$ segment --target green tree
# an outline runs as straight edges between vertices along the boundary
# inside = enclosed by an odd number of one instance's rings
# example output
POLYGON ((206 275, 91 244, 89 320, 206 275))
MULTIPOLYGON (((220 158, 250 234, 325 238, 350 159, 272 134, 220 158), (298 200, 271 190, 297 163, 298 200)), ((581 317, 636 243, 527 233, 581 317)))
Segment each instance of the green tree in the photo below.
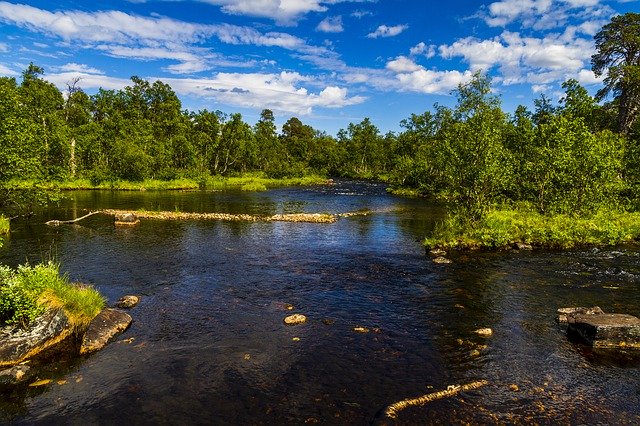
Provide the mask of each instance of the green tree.
POLYGON ((596 76, 604 76, 604 87, 596 93, 599 100, 604 99, 609 93, 613 93, 618 111, 618 130, 624 134, 628 134, 636 121, 640 110, 640 14, 636 13, 614 16, 610 23, 604 26, 595 36, 596 53, 591 57, 592 69, 596 76))

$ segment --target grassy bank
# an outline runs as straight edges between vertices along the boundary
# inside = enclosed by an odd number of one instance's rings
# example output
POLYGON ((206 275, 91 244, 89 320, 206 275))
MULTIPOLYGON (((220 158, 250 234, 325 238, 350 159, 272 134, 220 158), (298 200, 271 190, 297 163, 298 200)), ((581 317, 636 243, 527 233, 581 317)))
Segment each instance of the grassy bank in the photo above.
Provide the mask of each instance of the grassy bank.
POLYGON ((258 174, 252 174, 235 177, 207 176, 196 178, 179 178, 171 180, 163 180, 149 179, 139 182, 119 180, 107 181, 96 183, 88 179, 77 179, 61 181, 38 182, 28 181, 11 181, 7 185, 14 189, 31 189, 35 188, 47 190, 114 190, 133 191, 188 190, 200 189, 213 190, 238 189, 248 191, 263 191, 273 187, 286 186, 298 186, 320 184, 326 183, 327 179, 319 176, 308 176, 296 178, 286 178, 278 179, 268 178, 258 174))
POLYGON ((102 296, 92 287, 78 285, 70 283, 68 277, 60 274, 59 267, 55 264, 50 262, 31 267, 27 265, 19 266, 16 270, 0 265, 0 326, 9 325, 25 328, 36 318, 48 308, 62 308, 66 312, 72 326, 81 327, 89 323, 92 318, 104 307, 105 302, 102 296))
POLYGON ((532 211, 509 210, 496 210, 487 214, 483 220, 472 225, 455 216, 451 216, 437 226, 432 236, 425 240, 425 246, 429 248, 458 249, 475 249, 479 248, 498 249, 512 246, 517 243, 523 243, 542 248, 569 248, 590 245, 612 245, 634 241, 640 238, 640 213, 605 211, 599 212, 588 218, 578 218, 565 215, 544 216, 532 211))

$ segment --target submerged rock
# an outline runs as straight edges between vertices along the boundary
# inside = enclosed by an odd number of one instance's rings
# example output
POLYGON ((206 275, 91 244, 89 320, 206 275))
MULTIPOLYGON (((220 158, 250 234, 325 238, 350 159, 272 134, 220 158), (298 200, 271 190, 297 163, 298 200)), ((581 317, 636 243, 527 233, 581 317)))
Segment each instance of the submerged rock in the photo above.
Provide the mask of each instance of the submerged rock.
POLYGON ((567 334, 578 337, 587 344, 595 348, 610 349, 640 349, 640 319, 634 316, 625 314, 603 314, 592 315, 594 314, 578 314, 570 316, 567 334))
POLYGON ((116 306, 119 308, 127 309, 135 307, 139 302, 139 297, 134 295, 127 295, 122 297, 116 302, 116 306))
POLYGON ((18 365, 13 367, 5 369, 0 371, 0 386, 13 386, 27 381, 31 379, 33 375, 30 367, 26 365, 18 365))
POLYGON ((433 261, 434 263, 439 264, 449 264, 453 263, 451 260, 446 258, 442 256, 439 256, 433 259, 433 261))
POLYGON ((284 318, 284 323, 287 325, 297 325, 306 322, 307 318, 305 315, 299 314, 293 314, 295 315, 291 315, 284 318))
POLYGON ((63 310, 49 310, 35 320, 33 324, 26 330, 22 330, 11 327, 6 327, 0 330, 0 367, 15 365, 44 351, 61 342, 71 335, 73 330, 69 323, 68 318, 63 310))
POLYGON ((576 315, 597 315, 604 314, 604 312, 598 305, 593 307, 574 307, 560 308, 557 310, 557 314, 556 321, 562 324, 570 323, 572 317, 576 315))
POLYGON ((439 248, 434 248, 429 251, 430 254, 434 256, 444 256, 448 253, 444 250, 439 248))
POLYGON ((124 312, 114 309, 108 308, 102 310, 91 322, 84 336, 80 350, 80 354, 88 354, 100 350, 116 336, 128 328, 132 320, 131 316, 124 312))
POLYGON ((481 328, 473 331, 480 336, 487 337, 492 336, 493 332, 494 331, 490 328, 481 328))

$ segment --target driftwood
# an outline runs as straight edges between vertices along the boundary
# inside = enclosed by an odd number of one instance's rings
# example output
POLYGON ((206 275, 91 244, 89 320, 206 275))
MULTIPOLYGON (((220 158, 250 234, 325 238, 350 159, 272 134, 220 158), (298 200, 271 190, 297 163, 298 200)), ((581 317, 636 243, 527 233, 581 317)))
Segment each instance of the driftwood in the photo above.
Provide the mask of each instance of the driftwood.
POLYGON ((488 381, 484 380, 480 380, 472 383, 461 385, 451 385, 445 390, 432 393, 417 398, 407 399, 403 400, 390 405, 384 410, 384 415, 391 419, 395 419, 400 411, 412 406, 421 406, 433 401, 436 400, 456 395, 461 392, 479 388, 488 384, 488 381))
POLYGON ((97 211, 91 212, 79 218, 78 218, 71 220, 64 220, 66 221, 58 220, 51 220, 46 222, 45 224, 47 225, 54 226, 58 226, 62 224, 72 224, 80 221, 96 214, 99 214, 104 212, 100 210, 101 211, 97 211))

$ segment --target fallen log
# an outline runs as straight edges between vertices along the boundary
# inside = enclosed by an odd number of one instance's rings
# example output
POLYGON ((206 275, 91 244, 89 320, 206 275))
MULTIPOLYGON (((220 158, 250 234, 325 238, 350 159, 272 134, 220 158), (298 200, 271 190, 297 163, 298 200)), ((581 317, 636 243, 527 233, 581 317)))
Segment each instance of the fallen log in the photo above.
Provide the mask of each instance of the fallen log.
POLYGON ((71 224, 76 223, 89 217, 98 214, 102 213, 104 212, 100 210, 98 211, 91 212, 79 218, 74 219, 70 220, 52 220, 45 222, 46 225, 53 226, 58 226, 62 224, 71 224))
POLYGON ((384 415, 392 419, 396 419, 399 412, 409 407, 416 406, 421 406, 433 401, 453 396, 461 392, 479 388, 488 384, 488 381, 484 380, 480 380, 472 383, 461 385, 451 385, 445 390, 440 391, 421 396, 422 397, 407 399, 403 400, 390 405, 383 411, 384 415))

